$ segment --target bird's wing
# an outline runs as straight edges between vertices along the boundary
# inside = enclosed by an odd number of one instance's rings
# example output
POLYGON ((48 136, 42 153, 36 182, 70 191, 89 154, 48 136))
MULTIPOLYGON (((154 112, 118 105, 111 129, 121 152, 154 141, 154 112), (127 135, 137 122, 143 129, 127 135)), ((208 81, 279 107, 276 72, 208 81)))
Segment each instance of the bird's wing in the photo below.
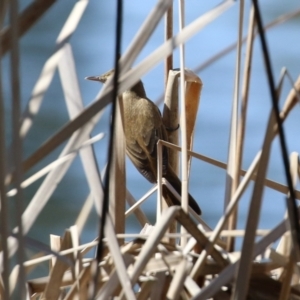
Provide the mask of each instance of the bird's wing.
POLYGON ((147 151, 145 150, 144 143, 141 143, 141 142, 137 140, 131 143, 127 143, 126 151, 128 156, 139 172, 149 181, 153 183, 157 182, 156 181, 156 171, 153 167, 152 161, 149 158, 147 151))
MULTIPOLYGON (((126 144, 127 153, 129 157, 133 163, 143 176, 153 183, 157 181, 157 143, 159 139, 165 139, 165 130, 163 126, 159 109, 152 103, 148 102, 149 106, 145 113, 149 113, 149 116, 146 116, 141 120, 144 121, 140 124, 135 124, 136 127, 134 128, 135 134, 134 133, 135 138, 133 139, 127 140, 127 146, 126 144)), ((167 158, 164 148, 163 161, 163 166, 166 166, 167 158)), ((163 171, 167 168, 163 167, 163 171)), ((132 136, 133 134, 129 135, 132 136)))

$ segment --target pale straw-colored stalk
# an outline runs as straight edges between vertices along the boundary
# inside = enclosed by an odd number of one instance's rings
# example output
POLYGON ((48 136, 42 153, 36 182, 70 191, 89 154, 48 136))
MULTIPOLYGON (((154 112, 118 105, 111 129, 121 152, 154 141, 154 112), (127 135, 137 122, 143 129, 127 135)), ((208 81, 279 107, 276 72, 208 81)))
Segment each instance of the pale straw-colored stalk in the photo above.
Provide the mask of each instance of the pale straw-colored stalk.
MULTIPOLYGON (((244 14, 244 1, 242 0, 240 3, 239 10, 237 47, 234 88, 234 93, 232 101, 231 119, 230 130, 229 144, 228 155, 228 164, 226 172, 225 199, 224 207, 226 207, 228 204, 232 195, 236 189, 239 181, 239 170, 237 170, 237 160, 238 154, 236 153, 242 150, 237 148, 237 141, 238 119, 238 113, 240 94, 240 85, 241 63, 242 37, 243 32, 244 14)), ((237 207, 233 212, 231 216, 228 221, 228 230, 235 229, 236 225, 237 213, 237 207)), ((227 251, 233 251, 234 247, 234 239, 228 237, 227 242, 227 251)))
MULTIPOLYGON (((182 182, 181 195, 181 204, 184 211, 188 212, 188 170, 187 157, 188 159, 187 152, 187 136, 185 100, 185 47, 183 42, 179 47, 180 59, 180 102, 181 114, 180 121, 181 127, 180 125, 181 133, 181 149, 182 147, 181 156, 181 178, 182 182)), ((184 0, 178 0, 179 8, 179 34, 185 26, 185 4, 184 0)), ((183 236, 181 240, 182 246, 185 246, 187 242, 186 238, 183 236)), ((184 234, 187 232, 181 227, 181 233, 184 234)))

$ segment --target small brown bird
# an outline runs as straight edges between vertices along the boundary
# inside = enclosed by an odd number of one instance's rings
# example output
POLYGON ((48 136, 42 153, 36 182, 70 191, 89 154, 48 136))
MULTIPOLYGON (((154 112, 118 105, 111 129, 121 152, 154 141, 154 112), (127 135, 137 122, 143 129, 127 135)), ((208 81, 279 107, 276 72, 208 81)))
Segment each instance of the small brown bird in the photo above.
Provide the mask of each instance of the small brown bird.
MULTIPOLYGON (((126 145, 126 150, 127 154, 136 168, 146 179, 152 183, 157 183, 157 143, 159 139, 167 141, 166 127, 163 124, 161 114, 158 108, 152 101, 147 98, 142 81, 138 81, 133 87, 127 90, 122 94, 124 114, 124 125, 126 145)), ((163 149, 163 175, 180 195, 181 193, 181 181, 169 165, 168 162, 168 150, 165 146, 163 149)), ((163 190, 163 194, 167 201, 171 201, 170 205, 181 205, 178 200, 164 185, 163 190)), ((86 79, 90 80, 99 81, 103 83, 113 74, 113 69, 100 76, 87 77, 86 79)), ((197 214, 201 215, 201 211, 195 199, 189 194, 188 196, 189 204, 197 214)))

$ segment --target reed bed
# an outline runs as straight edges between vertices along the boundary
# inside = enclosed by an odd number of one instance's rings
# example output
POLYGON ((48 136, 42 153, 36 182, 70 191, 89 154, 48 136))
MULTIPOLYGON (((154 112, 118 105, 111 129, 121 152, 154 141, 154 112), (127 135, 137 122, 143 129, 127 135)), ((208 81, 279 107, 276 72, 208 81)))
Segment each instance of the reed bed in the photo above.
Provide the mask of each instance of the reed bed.
MULTIPOLYGON (((180 109, 180 144, 177 130, 169 133, 169 142, 158 141, 158 183, 137 202, 126 187, 125 172, 125 146, 122 121, 122 104, 113 97, 116 86, 112 81, 107 83, 89 106, 84 107, 76 74, 76 63, 69 40, 75 32, 89 1, 77 0, 56 41, 55 49, 44 65, 25 110, 21 111, 19 64, 18 41, 55 2, 35 0, 19 14, 17 0, 7 0, 0 3, 0 54, 10 53, 13 102, 13 144, 10 156, 5 146, 4 97, 0 86, 0 176, 1 214, 0 299, 245 299, 300 299, 299 274, 299 215, 297 181, 300 174, 299 153, 287 153, 282 126, 300 99, 300 78, 293 80, 286 69, 276 87, 270 69, 267 73, 274 106, 269 115, 262 147, 246 170, 242 169, 249 97, 254 40, 260 40, 263 46, 266 30, 300 15, 300 10, 284 15, 262 28, 256 1, 248 12, 244 7, 244 2, 224 1, 186 26, 184 18, 185 1, 179 1, 180 31, 173 35, 173 0, 159 0, 119 61, 118 95, 129 88, 159 62, 165 61, 165 106, 162 117, 167 127, 174 128, 178 123, 180 109), (197 73, 233 49, 236 49, 235 79, 230 128, 228 159, 226 163, 193 151, 194 130, 201 98, 202 82, 197 73), (72 163, 78 155, 81 159, 90 192, 75 223, 62 236, 50 235, 50 246, 28 237, 28 233, 72 163), (214 228, 210 228, 203 219, 187 206, 188 180, 192 158, 226 170, 227 176, 224 201, 224 212, 214 228), (237 30, 237 42, 192 71, 185 68, 185 42, 235 5, 239 7, 239 26, 237 30), (58 71, 70 120, 26 159, 22 160, 22 144, 31 128, 35 126, 34 118, 39 112, 44 96, 57 69, 58 71), (103 134, 91 137, 91 132, 102 116, 104 108, 111 102, 115 103, 114 130, 111 134, 111 141, 115 146, 108 162, 106 180, 102 182, 92 145, 102 138, 103 134), (287 214, 274 228, 266 230, 258 228, 263 192, 266 186, 283 194, 287 200, 287 214), (170 160, 174 169, 178 171, 178 162, 181 157, 182 206, 168 207, 162 196, 162 184, 175 193, 170 185, 161 175, 162 146, 172 149, 170 160), (270 180, 266 177, 272 143, 278 135, 283 149, 282 155, 286 168, 287 185, 270 180), (158 24, 165 17, 166 41, 137 65, 133 64, 158 24), (93 208, 97 211, 100 220, 105 220, 102 234, 84 245, 80 242, 83 229, 93 208), (238 204, 250 182, 254 183, 245 229, 237 229, 238 204), (64 142, 64 147, 57 159, 28 178, 26 173, 64 142), (146 212, 139 207, 153 193, 157 194, 156 223, 150 224, 146 212), (44 176, 35 194, 25 209, 22 190, 44 176), (131 234, 125 232, 126 219, 133 213, 144 230, 131 234), (16 227, 10 231, 8 205, 9 198, 14 196, 18 204, 15 213, 16 227), (291 88, 280 111, 276 106, 286 77, 291 88), (48 277, 29 278, 30 272, 39 266, 48 265, 48 277), (172 61, 173 49, 180 47, 180 69, 174 71, 172 61), (245 14, 250 15, 247 36, 242 36, 245 14), (26 248, 38 249, 30 258, 26 258, 26 248), (236 237, 242 237, 241 250, 235 248, 236 237), (109 200, 109 213, 102 209, 105 200, 109 200), (4 20, 9 15, 10 23, 4 27, 4 20), (240 54, 245 43, 245 58, 240 54), (98 248, 96 257, 91 254, 98 248)), ((266 47, 263 52, 267 67, 270 55, 266 47)))

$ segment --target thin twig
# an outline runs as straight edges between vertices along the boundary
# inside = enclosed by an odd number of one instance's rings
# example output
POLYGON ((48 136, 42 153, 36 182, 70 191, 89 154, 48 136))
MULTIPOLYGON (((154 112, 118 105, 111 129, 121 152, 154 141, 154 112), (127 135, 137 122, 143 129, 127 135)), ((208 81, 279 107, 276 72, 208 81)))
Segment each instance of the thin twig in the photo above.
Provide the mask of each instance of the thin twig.
MULTIPOLYGON (((119 84, 119 80, 120 68, 119 59, 121 56, 121 49, 123 25, 123 0, 118 0, 117 3, 116 31, 115 46, 114 69, 113 81, 113 85, 112 100, 111 98, 112 105, 110 133, 109 145, 108 149, 107 170, 106 175, 104 179, 104 197, 102 203, 102 209, 100 217, 99 230, 99 243, 97 248, 96 257, 97 265, 99 264, 102 258, 103 254, 103 241, 105 230, 107 216, 108 214, 110 193, 111 178, 113 163, 114 156, 113 156, 115 144, 115 137, 117 109, 117 101, 119 84)), ((94 285, 93 294, 93 298, 95 298, 97 291, 97 285, 99 273, 99 268, 96 268, 96 272, 93 283, 94 285)))
POLYGON ((285 174, 289 191, 287 199, 287 204, 293 240, 295 249, 297 249, 296 253, 299 255, 300 239, 300 226, 298 222, 299 218, 296 201, 295 192, 293 186, 291 175, 289 169, 289 163, 287 147, 286 141, 281 119, 280 114, 277 98, 278 98, 276 91, 275 85, 272 72, 269 52, 267 46, 262 21, 258 4, 257 0, 253 0, 253 4, 255 8, 255 15, 258 29, 261 41, 262 50, 265 63, 271 96, 272 103, 278 129, 280 145, 281 148, 285 174))

